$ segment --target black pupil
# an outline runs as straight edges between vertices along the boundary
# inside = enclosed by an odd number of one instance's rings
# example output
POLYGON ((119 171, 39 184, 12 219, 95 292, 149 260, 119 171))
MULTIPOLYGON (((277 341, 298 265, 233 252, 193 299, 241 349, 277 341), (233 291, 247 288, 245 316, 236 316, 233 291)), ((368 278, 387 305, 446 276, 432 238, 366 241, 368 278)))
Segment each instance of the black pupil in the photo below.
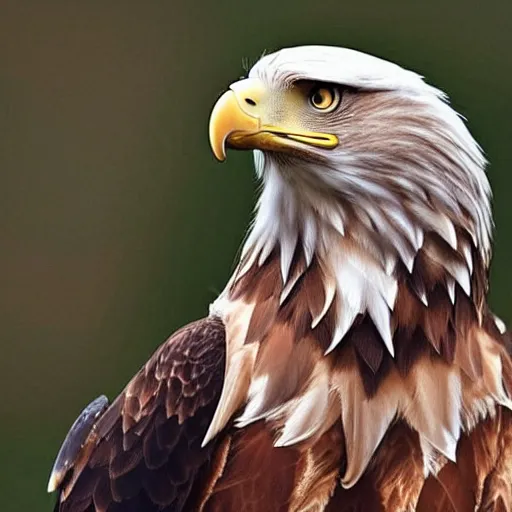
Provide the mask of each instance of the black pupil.
POLYGON ((316 91, 313 96, 313 103, 316 105, 321 105, 324 101, 325 100, 324 96, 320 91, 316 91))

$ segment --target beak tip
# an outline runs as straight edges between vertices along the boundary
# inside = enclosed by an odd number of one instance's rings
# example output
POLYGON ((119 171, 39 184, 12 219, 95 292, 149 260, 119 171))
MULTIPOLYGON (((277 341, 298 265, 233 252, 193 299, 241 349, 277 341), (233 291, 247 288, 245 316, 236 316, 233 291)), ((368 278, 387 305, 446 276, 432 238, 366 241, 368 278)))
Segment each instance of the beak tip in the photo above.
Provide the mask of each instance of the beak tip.
POLYGON ((217 102, 214 107, 211 114, 209 126, 209 139, 211 149, 217 161, 222 162, 226 160, 226 140, 230 132, 229 121, 230 121, 229 116, 225 116, 226 110, 229 112, 231 106, 234 101, 234 93, 230 90, 222 95, 217 102))
POLYGON ((209 127, 209 138, 212 151, 216 159, 220 162, 226 161, 226 146, 230 137, 234 132, 249 133, 255 133, 259 128, 260 122, 258 118, 242 109, 236 94, 231 88, 218 99, 211 112, 209 127))
POLYGON ((212 144, 212 151, 214 156, 217 161, 221 163, 225 161, 227 156, 226 153, 225 144, 223 143, 219 145, 216 145, 212 144))

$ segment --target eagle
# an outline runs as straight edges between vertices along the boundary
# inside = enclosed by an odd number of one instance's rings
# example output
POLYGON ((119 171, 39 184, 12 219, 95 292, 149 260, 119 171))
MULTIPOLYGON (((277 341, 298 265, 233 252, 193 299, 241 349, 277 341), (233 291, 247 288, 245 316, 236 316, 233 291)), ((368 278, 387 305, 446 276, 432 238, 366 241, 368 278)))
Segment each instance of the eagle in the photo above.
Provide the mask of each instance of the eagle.
POLYGON ((213 156, 223 162, 228 149, 252 151, 261 190, 252 222, 231 279, 209 309, 209 315, 184 327, 162 344, 111 405, 101 396, 82 412, 64 441, 51 474, 48 491, 58 491, 56 512, 123 512, 440 511, 512 511, 512 345, 504 323, 491 312, 487 301, 493 230, 490 189, 483 152, 445 96, 416 73, 388 61, 350 49, 321 46, 286 48, 262 57, 242 80, 235 81, 217 101, 210 116, 209 135, 213 156))

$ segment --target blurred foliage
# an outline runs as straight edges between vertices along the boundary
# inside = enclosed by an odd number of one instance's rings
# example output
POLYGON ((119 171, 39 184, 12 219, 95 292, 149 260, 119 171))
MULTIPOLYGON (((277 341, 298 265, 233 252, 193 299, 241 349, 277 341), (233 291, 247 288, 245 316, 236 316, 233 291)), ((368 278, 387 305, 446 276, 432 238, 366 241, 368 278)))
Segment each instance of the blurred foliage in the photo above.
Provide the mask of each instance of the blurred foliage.
POLYGON ((83 405, 102 392, 113 398, 159 343, 178 326, 203 315, 229 275, 253 207, 256 190, 250 154, 236 153, 222 167, 214 162, 207 143, 207 120, 212 103, 230 82, 244 73, 243 62, 253 63, 263 51, 296 44, 319 43, 355 47, 412 67, 452 95, 454 106, 469 119, 470 128, 486 150, 492 164, 489 172, 494 189, 497 230, 496 256, 492 276, 492 304, 509 323, 512 319, 512 273, 508 270, 512 254, 512 210, 508 204, 512 183, 510 155, 512 87, 512 2, 455 0, 422 2, 373 0, 356 2, 294 0, 246 2, 98 1, 0 0, 0 291, 1 359, 0 446, 2 511, 50 511, 54 498, 45 494, 48 473, 63 436, 83 405))

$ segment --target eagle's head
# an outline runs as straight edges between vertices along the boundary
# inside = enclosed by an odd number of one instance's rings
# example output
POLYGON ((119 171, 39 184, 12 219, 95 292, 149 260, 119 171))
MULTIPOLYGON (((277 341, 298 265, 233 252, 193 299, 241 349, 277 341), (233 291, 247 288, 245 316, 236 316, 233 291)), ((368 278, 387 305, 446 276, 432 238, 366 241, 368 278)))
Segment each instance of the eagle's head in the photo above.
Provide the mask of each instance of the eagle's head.
POLYGON ((467 295, 471 294, 474 258, 478 259, 483 274, 489 264, 492 225, 489 184, 484 171, 486 162, 479 147, 456 112, 449 106, 443 93, 423 81, 422 77, 395 64, 349 49, 329 47, 306 46, 286 49, 263 57, 250 71, 247 79, 236 82, 218 101, 211 115, 210 138, 214 154, 220 160, 224 160, 226 148, 253 149, 257 174, 263 179, 263 190, 253 228, 245 245, 246 268, 257 260, 261 266, 274 250, 279 250, 284 291, 296 249, 302 246, 306 267, 316 256, 333 282, 332 286, 352 304, 347 313, 338 314, 338 329, 333 338, 333 347, 341 338, 358 314, 369 310, 387 345, 392 346, 385 307, 392 310, 396 299, 397 273, 412 273, 422 251, 432 263, 428 275, 413 279, 418 297, 427 305, 429 290, 441 280, 453 302, 456 282, 467 295))

